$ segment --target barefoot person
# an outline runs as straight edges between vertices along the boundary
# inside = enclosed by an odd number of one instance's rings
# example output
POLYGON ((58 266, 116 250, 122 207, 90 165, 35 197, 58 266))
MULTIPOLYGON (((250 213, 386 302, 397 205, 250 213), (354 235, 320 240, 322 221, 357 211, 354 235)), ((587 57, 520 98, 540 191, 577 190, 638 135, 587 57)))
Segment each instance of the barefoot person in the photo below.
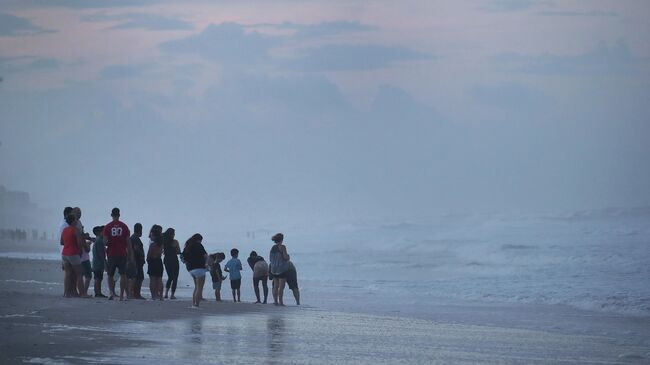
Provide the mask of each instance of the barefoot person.
POLYGON ((113 300, 116 295, 115 290, 115 282, 113 279, 116 269, 120 275, 120 301, 124 301, 124 295, 127 289, 127 280, 126 273, 127 257, 132 257, 130 241, 130 232, 128 226, 119 220, 120 216, 120 212, 119 208, 113 208, 111 212, 112 221, 105 225, 102 235, 106 238, 107 254, 107 270, 109 289, 110 293, 109 300, 113 300))
POLYGON ((293 263, 289 260, 289 268, 287 272, 287 276, 286 281, 287 285, 292 292, 297 305, 300 305, 300 293, 298 285, 297 274, 296 268, 293 263))
POLYGON ((239 249, 233 248, 231 251, 231 259, 225 264, 224 270, 230 274, 230 282, 233 298, 233 302, 241 302, 240 296, 241 278, 241 273, 242 267, 241 262, 238 258, 239 249))
POLYGON ((144 278, 144 274, 143 267, 145 263, 145 254, 144 250, 143 243, 140 237, 142 236, 142 224, 136 223, 134 226, 134 233, 131 237, 131 244, 133 251, 135 267, 135 277, 132 283, 132 291, 131 295, 136 299, 145 299, 141 294, 142 285, 144 278))
POLYGON ((273 286, 272 290, 275 305, 284 306, 283 299, 283 293, 289 267, 289 263, 290 257, 283 242, 284 237, 282 233, 278 233, 272 237, 272 241, 275 243, 270 251, 270 271, 273 276, 273 286))
POLYGON ((166 284, 165 294, 164 298, 168 298, 169 291, 171 287, 171 299, 176 299, 175 294, 177 286, 179 271, 179 265, 178 254, 180 254, 180 247, 178 242, 175 238, 175 230, 172 228, 168 228, 163 234, 164 267, 168 277, 166 284))
POLYGON ((187 240, 183 252, 183 256, 187 266, 187 268, 193 278, 195 286, 193 294, 193 301, 192 308, 198 308, 202 297, 203 288, 205 280, 206 270, 207 253, 202 243, 203 238, 199 233, 195 234, 187 240))
POLYGON ((225 258, 225 254, 223 252, 219 252, 211 256, 212 265, 210 267, 210 272, 212 280, 212 284, 214 291, 216 301, 221 302, 221 292, 222 282, 227 278, 223 276, 220 264, 225 258))
POLYGON ((249 256, 250 257, 246 260, 253 271, 253 282, 254 290, 256 298, 256 303, 262 303, 260 300, 260 293, 259 286, 260 280, 262 283, 264 298, 263 304, 266 304, 268 295, 268 265, 262 256, 257 255, 256 251, 252 251, 249 256))
POLYGON ((162 243, 162 227, 158 225, 154 225, 151 229, 149 237, 151 241, 149 247, 147 255, 148 273, 150 280, 150 291, 152 300, 163 300, 163 288, 162 279, 163 273, 162 250, 163 252, 162 243))
POLYGON ((61 237, 61 241, 63 244, 62 257, 65 273, 65 280, 68 284, 68 291, 63 295, 66 297, 76 297, 83 293, 83 282, 81 276, 81 259, 80 257, 84 239, 75 224, 77 217, 72 213, 65 218, 68 225, 63 231, 61 237), (72 285, 72 276, 75 276, 76 289, 72 285))
POLYGON ((97 226, 92 229, 96 237, 92 247, 92 267, 94 279, 94 296, 97 297, 106 298, 101 289, 106 260, 105 245, 104 238, 102 234, 104 226, 97 226))

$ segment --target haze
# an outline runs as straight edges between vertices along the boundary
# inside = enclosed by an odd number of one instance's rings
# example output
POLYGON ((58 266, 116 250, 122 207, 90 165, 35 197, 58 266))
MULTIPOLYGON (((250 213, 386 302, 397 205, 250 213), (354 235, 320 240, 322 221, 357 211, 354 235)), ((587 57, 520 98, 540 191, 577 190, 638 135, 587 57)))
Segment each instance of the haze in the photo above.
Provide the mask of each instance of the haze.
POLYGON ((51 213, 54 228, 65 205, 82 206, 85 222, 108 222, 111 207, 119 206, 127 223, 139 221, 177 227, 182 236, 201 231, 211 240, 222 232, 263 228, 274 231, 363 219, 408 220, 452 213, 557 211, 650 205, 650 41, 650 4, 646 1, 341 1, 211 2, 210 1, 0 1, 0 185, 30 193, 31 200, 51 213))

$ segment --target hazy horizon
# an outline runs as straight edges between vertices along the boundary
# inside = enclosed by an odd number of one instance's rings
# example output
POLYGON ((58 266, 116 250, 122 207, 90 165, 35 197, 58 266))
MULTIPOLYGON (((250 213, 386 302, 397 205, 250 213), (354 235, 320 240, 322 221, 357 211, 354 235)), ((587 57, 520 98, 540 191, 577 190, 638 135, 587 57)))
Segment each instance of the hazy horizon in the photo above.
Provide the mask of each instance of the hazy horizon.
POLYGON ((181 232, 228 232, 261 228, 277 231, 332 222, 375 220, 420 220, 446 214, 512 212, 555 212, 613 207, 650 207, 650 90, 649 3, 645 1, 511 1, 507 0, 372 2, 255 2, 87 1, 57 0, 53 1, 0 1, 0 186, 29 193, 32 201, 59 219, 64 205, 81 206, 88 226, 108 221, 111 207, 121 207, 126 222, 158 223, 181 228, 181 232))

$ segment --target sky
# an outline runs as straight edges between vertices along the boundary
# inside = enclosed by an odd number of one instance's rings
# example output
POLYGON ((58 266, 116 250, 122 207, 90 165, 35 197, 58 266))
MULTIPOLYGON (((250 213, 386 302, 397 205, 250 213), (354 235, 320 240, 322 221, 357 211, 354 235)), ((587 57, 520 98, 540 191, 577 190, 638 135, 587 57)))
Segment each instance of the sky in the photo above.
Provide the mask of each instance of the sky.
POLYGON ((487 0, 465 1, 156 1, 0 0, 0 183, 10 189, 28 191, 33 201, 53 213, 56 227, 63 206, 81 206, 87 221, 108 221, 111 207, 119 206, 127 223, 138 221, 174 226, 183 234, 264 228, 277 231, 336 222, 372 220, 416 220, 443 214, 561 211, 650 205, 650 4, 647 0, 586 1, 487 0))

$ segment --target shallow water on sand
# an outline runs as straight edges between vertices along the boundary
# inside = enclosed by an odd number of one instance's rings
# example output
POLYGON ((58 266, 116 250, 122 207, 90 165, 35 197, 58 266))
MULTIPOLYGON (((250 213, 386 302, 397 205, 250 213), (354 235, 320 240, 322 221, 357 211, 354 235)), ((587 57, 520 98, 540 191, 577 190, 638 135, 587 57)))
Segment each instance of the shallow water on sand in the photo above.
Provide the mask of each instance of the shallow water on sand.
POLYGON ((138 362, 210 364, 217 363, 241 364, 246 363, 354 364, 363 363, 383 364, 444 363, 555 364, 642 363, 650 348, 644 347, 623 346, 606 337, 565 335, 540 331, 522 330, 495 327, 442 324, 426 320, 328 312, 310 309, 284 311, 280 308, 278 313, 249 314, 233 316, 205 316, 182 320, 121 323, 114 328, 134 339, 155 340, 152 346, 113 350, 99 354, 103 362, 125 364, 138 362), (623 358, 632 353, 638 358, 623 358))

